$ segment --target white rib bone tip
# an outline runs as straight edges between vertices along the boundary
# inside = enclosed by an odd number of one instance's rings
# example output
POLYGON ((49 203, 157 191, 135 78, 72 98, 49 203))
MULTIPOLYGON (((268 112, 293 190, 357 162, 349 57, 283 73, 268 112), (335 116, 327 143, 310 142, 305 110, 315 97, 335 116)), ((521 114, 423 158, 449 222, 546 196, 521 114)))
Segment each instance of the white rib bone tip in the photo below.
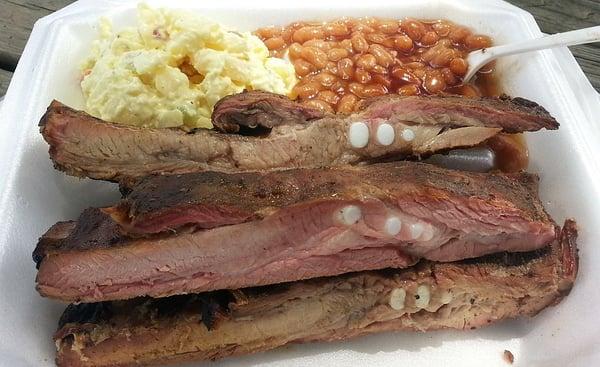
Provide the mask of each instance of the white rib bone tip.
POLYGON ((349 139, 350 143, 353 148, 363 148, 367 146, 369 138, 369 130, 367 125, 363 122, 353 122, 349 129, 349 139))
POLYGON ((429 305, 431 294, 430 295, 430 290, 428 285, 420 285, 417 289, 415 304, 415 307, 422 309, 427 307, 429 305))
POLYGON ((420 223, 412 223, 411 225, 410 223, 409 229, 410 235, 412 239, 416 239, 422 235, 424 228, 422 224, 420 223))
POLYGON ((386 146, 391 145, 394 141, 395 137, 395 133, 394 129, 391 125, 386 123, 381 123, 378 127, 376 135, 377 142, 382 145, 386 146))
POLYGON ((402 137, 405 141, 409 142, 415 139, 415 134, 413 130, 407 128, 402 131, 402 137))
POLYGON ((344 224, 349 225, 355 224, 356 223, 360 220, 362 216, 361 210, 358 206, 352 205, 351 205, 344 207, 341 211, 341 218, 344 224))
POLYGON ((402 288, 395 288, 391 291, 390 295, 390 299, 389 302, 390 307, 395 310, 401 310, 403 309, 405 305, 406 291, 402 288))
POLYGON ((431 240, 434 236, 434 232, 433 228, 430 224, 426 224, 422 227, 424 227, 423 231, 421 235, 421 240, 426 241, 427 241, 431 240))
POLYGON ((400 231, 402 226, 402 224, 401 220, 397 217, 393 216, 388 218, 385 223, 385 229, 386 233, 392 236, 396 236, 400 231))

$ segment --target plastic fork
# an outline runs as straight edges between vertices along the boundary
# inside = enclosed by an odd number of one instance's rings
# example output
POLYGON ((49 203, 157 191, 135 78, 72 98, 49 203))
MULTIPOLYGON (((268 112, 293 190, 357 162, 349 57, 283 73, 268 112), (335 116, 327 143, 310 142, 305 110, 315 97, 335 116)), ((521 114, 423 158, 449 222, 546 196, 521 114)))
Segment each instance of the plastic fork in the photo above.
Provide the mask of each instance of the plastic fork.
POLYGON ((462 82, 467 82, 474 76, 477 71, 490 62, 500 57, 523 53, 533 51, 563 46, 570 46, 587 43, 600 42, 600 26, 595 26, 587 28, 545 36, 540 38, 509 44, 491 47, 471 52, 467 57, 468 70, 462 82))

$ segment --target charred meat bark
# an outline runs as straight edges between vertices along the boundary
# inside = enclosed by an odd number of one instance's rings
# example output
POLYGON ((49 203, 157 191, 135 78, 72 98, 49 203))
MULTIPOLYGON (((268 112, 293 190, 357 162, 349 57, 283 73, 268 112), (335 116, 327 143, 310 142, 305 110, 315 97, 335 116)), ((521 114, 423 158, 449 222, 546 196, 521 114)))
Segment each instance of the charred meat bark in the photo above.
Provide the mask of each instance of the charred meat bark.
POLYGON ((284 98, 261 92, 249 92, 228 97, 219 103, 213 113, 215 125, 224 131, 233 131, 260 126, 269 130, 267 136, 251 136, 223 133, 212 130, 199 130, 188 133, 175 129, 147 129, 108 123, 54 101, 40 121, 41 133, 50 146, 50 156, 57 168, 75 176, 117 181, 146 176, 153 173, 176 174, 202 171, 245 172, 346 165, 375 160, 391 156, 420 156, 457 147, 474 146, 501 132, 519 132, 558 128, 558 123, 541 107, 524 99, 492 98, 471 99, 459 97, 414 97, 388 96, 372 101, 364 110, 352 115, 328 115, 318 118, 319 114, 284 98))
POLYGON ((33 256, 39 266, 37 288, 42 295, 67 301, 86 302, 132 298, 147 295, 157 297, 212 290, 241 288, 387 267, 400 268, 412 265, 420 258, 439 261, 453 261, 503 251, 527 251, 543 247, 555 239, 555 225, 545 212, 537 196, 537 177, 529 174, 478 174, 441 169, 430 165, 408 162, 397 162, 365 166, 340 168, 302 169, 265 173, 226 174, 210 172, 175 176, 156 176, 142 180, 116 207, 86 210, 77 222, 60 222, 42 237, 33 256))
POLYGON ((225 291, 160 299, 140 298, 135 300, 72 305, 64 312, 54 338, 58 349, 56 361, 59 367, 93 367, 162 364, 196 360, 205 360, 264 351, 292 343, 341 340, 390 330, 426 331, 444 328, 473 329, 505 319, 523 316, 533 316, 548 306, 556 304, 569 293, 577 273, 576 231, 574 222, 567 221, 558 240, 548 247, 529 253, 497 254, 473 260, 451 263, 438 263, 423 261, 410 269, 364 272, 230 292, 225 291))
POLYGON ((242 131, 248 132, 252 129, 271 129, 276 126, 295 123, 302 124, 308 121, 324 117, 324 113, 320 111, 292 101, 284 96, 272 93, 254 91, 223 97, 214 107, 214 111, 212 115, 212 121, 216 130, 227 133, 238 133, 242 131))

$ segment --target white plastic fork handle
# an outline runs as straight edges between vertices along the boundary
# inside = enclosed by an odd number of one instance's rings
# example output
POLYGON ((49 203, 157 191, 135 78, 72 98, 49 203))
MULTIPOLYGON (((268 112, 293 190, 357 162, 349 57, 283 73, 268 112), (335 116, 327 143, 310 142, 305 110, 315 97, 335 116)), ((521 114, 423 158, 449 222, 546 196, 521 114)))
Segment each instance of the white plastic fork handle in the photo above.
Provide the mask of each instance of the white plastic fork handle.
POLYGON ((468 71, 463 80, 465 82, 469 81, 480 68, 486 64, 499 57, 562 46, 570 46, 587 43, 600 42, 600 25, 592 27, 546 36, 540 38, 509 44, 491 47, 484 49, 471 52, 467 58, 468 66, 468 71))

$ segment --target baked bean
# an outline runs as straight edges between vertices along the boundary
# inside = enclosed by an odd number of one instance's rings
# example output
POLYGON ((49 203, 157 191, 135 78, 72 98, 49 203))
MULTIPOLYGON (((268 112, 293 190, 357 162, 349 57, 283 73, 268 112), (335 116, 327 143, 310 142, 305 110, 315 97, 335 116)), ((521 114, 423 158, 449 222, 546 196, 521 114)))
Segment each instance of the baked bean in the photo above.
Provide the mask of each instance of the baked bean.
POLYGON ((275 37, 267 39, 264 42, 268 49, 271 50, 277 50, 283 48, 285 45, 285 41, 280 37, 275 37))
POLYGON ((444 68, 441 70, 441 74, 444 80, 447 85, 454 85, 458 84, 459 80, 453 72, 448 68, 444 68))
POLYGON ((342 48, 346 50, 349 54, 353 53, 353 47, 351 39, 343 39, 339 44, 340 48, 342 48))
POLYGON ((376 65, 372 67, 370 71, 373 73, 382 74, 386 74, 388 71, 389 70, 385 67, 380 65, 376 65))
POLYGON ((401 66, 397 66, 392 69, 391 75, 397 80, 400 81, 407 83, 416 84, 420 84, 420 80, 411 72, 407 69, 401 66))
POLYGON ((449 34, 451 29, 451 25, 447 23, 443 22, 437 22, 432 25, 433 30, 441 37, 445 37, 449 34))
POLYGON ((316 96, 321 89, 321 87, 318 83, 314 82, 308 82, 310 83, 296 85, 292 90, 292 94, 302 99, 310 99, 316 96))
POLYGON ((332 61, 328 61, 326 66, 325 69, 325 71, 331 74, 336 75, 338 74, 338 70, 337 63, 332 61))
POLYGON ((300 77, 306 76, 306 75, 310 74, 313 70, 313 65, 305 60, 301 59, 299 59, 293 62, 293 63, 296 74, 300 77))
POLYGON ((454 46, 451 40, 447 38, 443 38, 439 40, 436 46, 439 46, 449 48, 454 47, 454 46))
POLYGON ((439 44, 429 49, 422 55, 422 59, 427 62, 434 67, 444 67, 449 65, 452 59, 454 59, 457 55, 456 49, 447 48, 440 44, 439 44))
POLYGON ((392 34, 396 33, 399 28, 399 22, 394 20, 381 20, 378 26, 378 30, 383 33, 386 34, 392 34))
POLYGON ((327 54, 322 50, 318 48, 314 47, 304 47, 301 52, 301 57, 313 65, 314 65, 316 69, 321 69, 325 67, 327 63, 328 59, 327 58, 327 54))
POLYGON ((376 60, 377 64, 385 67, 389 67, 394 61, 394 57, 382 46, 377 44, 369 45, 369 50, 370 54, 374 56, 376 60))
POLYGON ((289 44, 294 41, 292 39, 293 37, 293 33, 294 33, 296 29, 292 27, 288 27, 290 28, 286 28, 282 31, 281 36, 286 42, 287 43, 289 44))
POLYGON ((319 92, 315 98, 326 102, 330 105, 336 105, 340 99, 340 98, 337 93, 327 90, 323 90, 319 92))
POLYGON ((460 26, 456 26, 449 32, 448 37, 451 41, 458 44, 458 43, 462 42, 465 38, 471 34, 471 33, 467 28, 460 26))
POLYGON ((355 32, 360 32, 365 34, 375 32, 375 29, 371 26, 367 24, 362 22, 358 22, 352 27, 352 31, 355 32))
POLYGON ((329 113, 334 113, 334 111, 330 104, 329 104, 325 101, 318 99, 313 99, 305 101, 302 104, 308 107, 315 108, 321 110, 322 112, 329 113))
POLYGON ((338 74, 342 79, 347 80, 352 78, 354 74, 354 64, 352 60, 348 58, 344 58, 340 60, 339 59, 337 66, 338 70, 338 74))
POLYGON ((332 86, 335 81, 338 80, 336 76, 330 73, 326 72, 322 72, 315 76, 314 80, 321 84, 323 86, 328 88, 332 86))
POLYGON ((388 36, 381 44, 385 47, 393 50, 395 47, 395 39, 392 37, 388 36))
POLYGON ((360 90, 360 94, 358 94, 359 97, 364 98, 370 98, 380 96, 387 94, 387 89, 385 86, 378 84, 367 84, 360 90))
POLYGON ((303 48, 299 43, 292 43, 288 48, 289 57, 293 60, 301 57, 301 53, 303 48))
POLYGON ((417 69, 413 69, 412 74, 416 77, 420 80, 421 80, 425 77, 426 73, 426 72, 425 68, 421 68, 417 69))
MULTIPOLYGON (((330 22, 298 22, 285 27, 270 27, 257 30, 256 34, 261 38, 273 57, 281 57, 287 53, 294 66, 299 81, 290 94, 300 102, 328 112, 350 113, 358 109, 362 99, 392 93, 407 95, 450 93, 478 96, 481 92, 476 84, 487 85, 491 79, 487 76, 475 79, 475 84, 459 85, 468 67, 465 57, 470 50, 491 47, 491 39, 486 36, 472 34, 468 28, 445 21, 423 22, 412 18, 401 21, 368 17, 359 19, 343 18, 330 22)), ((493 90, 488 85, 482 89, 487 93, 493 90)), ((493 65, 489 65, 483 73, 491 72, 493 65)))
POLYGON ((446 88, 446 84, 442 76, 437 73, 430 72, 425 75, 423 82, 423 88, 430 94, 436 94, 442 92, 446 88))
POLYGON ((368 16, 362 19, 362 22, 367 25, 371 27, 377 27, 378 23, 379 25, 379 21, 377 18, 368 16))
POLYGON ((323 28, 324 32, 329 36, 341 37, 342 36, 347 36, 350 32, 347 26, 342 23, 332 22, 324 25, 323 28))
POLYGON ((435 44, 439 39, 439 38, 438 34, 434 31, 429 31, 424 34, 420 41, 420 44, 424 46, 431 46, 435 44))
POLYGON ((336 108, 336 112, 341 113, 350 113, 354 111, 354 107, 359 99, 353 94, 349 93, 342 96, 339 101, 336 108))
POLYGON ((390 78, 385 75, 379 74, 373 74, 372 76, 372 80, 374 83, 383 85, 387 88, 389 88, 391 86, 392 82, 390 78))
POLYGON ((371 54, 364 54, 359 56, 356 62, 357 67, 364 68, 362 69, 368 70, 372 69, 377 63, 377 60, 375 56, 371 54))
POLYGON ((355 82, 351 82, 353 83, 349 83, 348 88, 349 91, 359 97, 363 98, 362 96, 363 86, 362 84, 355 82))
POLYGON ((397 94, 404 96, 410 96, 419 94, 419 90, 418 86, 413 84, 409 84, 401 87, 397 89, 397 94))
POLYGON ((414 44, 411 38, 405 35, 401 35, 397 37, 396 37, 394 41, 395 47, 397 50, 406 53, 410 52, 413 48, 414 44))
POLYGON ((306 26, 299 29, 294 32, 292 38, 296 42, 303 43, 309 40, 314 39, 324 39, 324 33, 321 27, 310 26, 306 26))
POLYGON ((344 94, 347 88, 346 87, 346 83, 343 81, 339 79, 336 79, 336 80, 329 89, 331 91, 340 95, 344 94))
POLYGON ((424 68, 425 66, 425 64, 421 62, 417 61, 413 61, 415 62, 410 62, 403 65, 404 66, 407 68, 414 69, 424 68))
POLYGON ((472 51, 473 50, 482 49, 490 47, 492 43, 490 38, 488 36, 480 35, 468 35, 464 40, 465 45, 468 49, 472 51))
POLYGON ((455 75, 459 76, 463 76, 466 74, 468 67, 467 61, 465 59, 461 58, 453 58, 449 65, 450 69, 455 75))
POLYGON ((387 37, 384 34, 380 33, 367 33, 369 34, 365 34, 365 38, 368 42, 372 43, 376 43, 381 44, 385 41, 387 37))
POLYGON ((278 27, 270 26, 272 27, 266 27, 258 29, 255 33, 256 33, 258 37, 264 40, 279 36, 280 36, 282 32, 282 28, 278 27))
POLYGON ((333 48, 328 51, 327 55, 329 60, 334 61, 338 61, 343 58, 347 57, 350 53, 348 51, 342 48, 333 48))
POLYGON ((326 66, 325 64, 325 71, 331 74, 336 75, 338 74, 337 62, 329 61, 328 61, 326 66))
POLYGON ((421 37, 426 33, 426 28, 424 24, 414 19, 407 18, 401 22, 400 27, 404 33, 410 37, 413 41, 417 41, 421 39, 421 37))
POLYGON ((367 41, 361 33, 356 33, 352 35, 351 39, 352 45, 354 52, 362 53, 367 51, 369 46, 368 42, 367 41))
POLYGON ((312 47, 317 48, 324 51, 328 51, 331 47, 330 43, 329 42, 317 39, 312 39, 314 40, 310 40, 303 43, 303 46, 308 47, 312 47))
POLYGON ((355 80, 360 83, 363 84, 369 83, 371 80, 371 76, 368 72, 363 69, 359 67, 355 70, 354 75, 354 80, 355 80))

